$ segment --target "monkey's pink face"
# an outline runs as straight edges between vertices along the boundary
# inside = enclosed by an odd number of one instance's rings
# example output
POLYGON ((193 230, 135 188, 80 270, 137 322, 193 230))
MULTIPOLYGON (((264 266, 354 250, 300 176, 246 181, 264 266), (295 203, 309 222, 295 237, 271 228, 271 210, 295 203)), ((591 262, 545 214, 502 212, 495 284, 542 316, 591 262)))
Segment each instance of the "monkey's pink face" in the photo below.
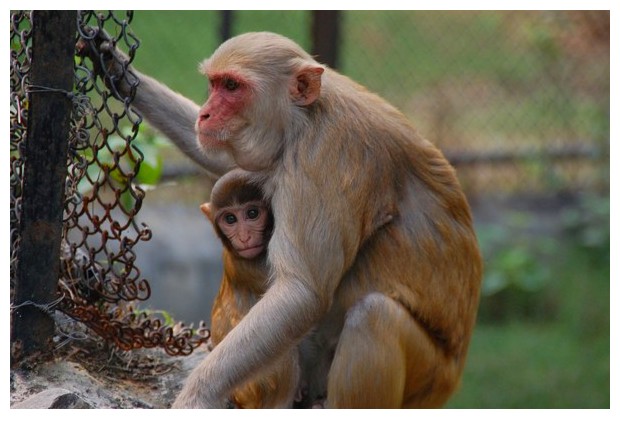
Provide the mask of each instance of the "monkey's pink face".
POLYGON ((245 80, 233 73, 215 73, 209 75, 209 81, 210 95, 206 103, 201 107, 196 124, 196 128, 199 143, 207 149, 221 149, 248 123, 243 117, 242 113, 249 100, 251 93, 249 85, 245 80))
POLYGON ((267 210, 264 205, 257 204, 256 202, 249 202, 237 207, 227 208, 218 213, 216 220, 217 224, 225 236, 229 239, 232 246, 239 256, 246 259, 252 259, 258 256, 266 249, 267 243, 266 231, 268 224, 268 215, 267 210))

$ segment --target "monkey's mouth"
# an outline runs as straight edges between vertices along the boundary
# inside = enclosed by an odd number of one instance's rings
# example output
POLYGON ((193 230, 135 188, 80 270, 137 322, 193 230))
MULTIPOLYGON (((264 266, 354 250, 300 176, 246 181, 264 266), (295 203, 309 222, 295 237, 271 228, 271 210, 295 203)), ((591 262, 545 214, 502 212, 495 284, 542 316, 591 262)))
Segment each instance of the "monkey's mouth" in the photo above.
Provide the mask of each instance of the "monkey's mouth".
POLYGON ((265 247, 262 245, 258 245, 256 246, 255 246, 237 250, 238 254, 242 257, 247 259, 251 259, 259 255, 263 252, 265 247))
POLYGON ((198 140, 201 145, 206 148, 217 148, 222 145, 230 139, 230 133, 226 130, 215 131, 207 130, 198 130, 198 140))

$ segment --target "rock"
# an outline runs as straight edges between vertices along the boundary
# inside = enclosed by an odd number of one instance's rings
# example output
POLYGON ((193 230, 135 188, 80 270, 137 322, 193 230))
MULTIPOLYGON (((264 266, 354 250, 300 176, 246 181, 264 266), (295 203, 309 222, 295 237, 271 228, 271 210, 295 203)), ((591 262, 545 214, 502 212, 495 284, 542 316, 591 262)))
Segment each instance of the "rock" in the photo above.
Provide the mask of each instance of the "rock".
POLYGON ((60 356, 52 360, 38 363, 33 367, 11 369, 11 408, 45 409, 56 408, 89 408, 102 409, 135 408, 158 409, 170 407, 188 374, 208 353, 208 347, 204 345, 199 347, 189 356, 169 356, 161 349, 136 350, 127 354, 123 360, 113 359, 103 351, 89 350, 89 354, 84 357, 77 353, 68 357, 60 356))
POLYGON ((91 405, 74 393, 62 388, 51 388, 35 395, 19 403, 12 406, 12 408, 41 409, 86 409, 93 408, 91 405))

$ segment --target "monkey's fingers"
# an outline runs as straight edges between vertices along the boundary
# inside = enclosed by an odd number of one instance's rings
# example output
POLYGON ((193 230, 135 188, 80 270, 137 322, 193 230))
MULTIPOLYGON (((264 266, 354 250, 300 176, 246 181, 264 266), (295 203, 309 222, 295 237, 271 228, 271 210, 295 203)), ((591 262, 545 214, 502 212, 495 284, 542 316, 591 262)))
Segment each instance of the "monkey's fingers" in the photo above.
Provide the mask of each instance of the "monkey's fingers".
POLYGON ((100 28, 84 27, 76 44, 76 54, 81 57, 90 59, 92 63, 94 73, 101 78, 116 98, 122 99, 132 94, 132 89, 137 86, 139 81, 136 75, 131 69, 129 65, 130 61, 129 57, 115 47, 116 41, 100 28))

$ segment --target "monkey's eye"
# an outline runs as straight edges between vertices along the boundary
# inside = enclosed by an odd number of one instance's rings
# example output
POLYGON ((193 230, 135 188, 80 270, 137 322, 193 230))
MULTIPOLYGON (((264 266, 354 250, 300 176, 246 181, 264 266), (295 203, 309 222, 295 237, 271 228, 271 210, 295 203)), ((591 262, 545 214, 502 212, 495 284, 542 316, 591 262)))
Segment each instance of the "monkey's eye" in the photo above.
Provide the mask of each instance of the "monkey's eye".
POLYGON ((224 86, 227 90, 232 91, 236 90, 241 85, 237 81, 230 78, 228 78, 224 80, 224 86))
POLYGON ((231 225, 238 221, 235 215, 231 214, 228 214, 224 216, 224 220, 227 224, 231 225))
POLYGON ((250 210, 249 208, 246 214, 248 218, 252 220, 258 218, 260 214, 260 212, 258 208, 251 208, 250 210))

